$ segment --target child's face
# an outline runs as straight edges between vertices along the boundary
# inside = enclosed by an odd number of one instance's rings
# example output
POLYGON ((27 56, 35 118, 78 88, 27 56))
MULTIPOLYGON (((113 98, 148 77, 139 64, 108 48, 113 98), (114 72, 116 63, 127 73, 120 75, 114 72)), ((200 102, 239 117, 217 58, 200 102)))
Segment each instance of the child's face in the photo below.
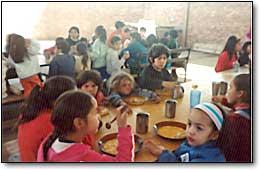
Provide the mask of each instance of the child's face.
POLYGON ((237 42, 235 48, 235 49, 237 52, 241 50, 241 46, 240 42, 237 42))
POLYGON ((161 54, 160 56, 154 59, 153 66, 158 70, 162 70, 164 68, 167 61, 167 57, 166 54, 161 54))
POLYGON ((187 135, 187 141, 189 145, 194 147, 197 146, 204 144, 210 140, 215 140, 217 137, 215 133, 218 133, 215 131, 213 131, 213 125, 209 117, 203 111, 196 109, 192 109, 188 119, 188 123, 186 131, 187 135))
POLYGON ((69 34, 72 39, 77 39, 79 35, 77 31, 74 29, 72 29, 69 34))
POLYGON ((130 94, 132 90, 132 86, 131 81, 127 79, 123 79, 123 81, 122 79, 119 85, 119 93, 123 94, 124 95, 129 95, 130 94))
POLYGON ((98 131, 99 123, 97 111, 97 105, 98 107, 96 100, 93 98, 92 102, 93 106, 90 111, 87 117, 87 125, 86 130, 87 134, 93 134, 97 132, 98 131))
POLYGON ((81 90, 82 90, 89 93, 94 97, 95 97, 98 91, 98 87, 93 81, 89 81, 87 82, 81 86, 81 90))
POLYGON ((227 97, 226 95, 228 102, 228 103, 232 104, 236 104, 237 103, 239 98, 241 98, 241 92, 237 91, 235 86, 234 84, 234 80, 232 80, 230 84, 229 88, 227 92, 227 97))
POLYGON ((119 51, 120 50, 122 45, 121 41, 118 41, 113 44, 113 49, 117 51, 119 51))
POLYGON ((247 49, 247 53, 250 54, 251 54, 251 45, 248 45, 247 49))

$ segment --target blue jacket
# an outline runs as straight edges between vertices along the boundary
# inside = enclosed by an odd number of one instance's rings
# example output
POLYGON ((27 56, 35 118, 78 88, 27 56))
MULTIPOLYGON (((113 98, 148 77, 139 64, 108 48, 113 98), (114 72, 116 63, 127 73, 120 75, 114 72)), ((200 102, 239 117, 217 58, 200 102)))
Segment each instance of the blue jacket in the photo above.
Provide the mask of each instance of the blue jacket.
POLYGON ((175 152, 167 151, 169 150, 164 150, 160 155, 158 159, 159 162, 225 162, 225 158, 224 156, 219 149, 215 146, 215 142, 209 142, 200 146, 196 147, 191 147, 186 141, 181 144, 181 145, 175 152))

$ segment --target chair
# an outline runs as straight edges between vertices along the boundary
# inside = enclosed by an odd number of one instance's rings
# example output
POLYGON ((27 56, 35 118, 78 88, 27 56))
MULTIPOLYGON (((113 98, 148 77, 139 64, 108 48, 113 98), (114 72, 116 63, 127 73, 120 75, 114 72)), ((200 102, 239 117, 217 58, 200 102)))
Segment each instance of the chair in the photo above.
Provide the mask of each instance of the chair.
POLYGON ((179 49, 170 49, 170 53, 169 51, 171 58, 172 56, 171 65, 177 68, 183 68, 185 72, 184 82, 186 82, 187 66, 189 60, 191 49, 192 48, 183 48, 179 49))

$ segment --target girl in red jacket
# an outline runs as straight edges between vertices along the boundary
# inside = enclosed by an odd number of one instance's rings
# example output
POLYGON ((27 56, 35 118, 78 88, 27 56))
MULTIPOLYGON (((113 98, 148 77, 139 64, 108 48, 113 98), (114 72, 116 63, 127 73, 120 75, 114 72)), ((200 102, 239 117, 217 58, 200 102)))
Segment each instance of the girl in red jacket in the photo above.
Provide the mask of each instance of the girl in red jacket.
MULTIPOLYGON (((51 120, 54 126, 54 130, 52 134, 46 138, 39 148, 37 160, 39 162, 47 161, 54 162, 117 162, 128 162, 133 161, 134 156, 133 137, 130 126, 127 126, 127 112, 118 113, 117 117, 118 133, 118 146, 117 148, 118 154, 114 157, 109 156, 96 152, 90 148, 90 146, 82 143, 86 135, 92 134, 97 132, 99 123, 97 113, 97 103, 94 97, 89 94, 82 91, 69 91, 60 96, 57 100, 51 117, 51 120)), ((122 107, 118 107, 118 112, 124 108, 122 107)))
POLYGON ((234 36, 230 36, 227 41, 225 46, 221 54, 219 55, 217 63, 215 67, 215 71, 218 72, 219 72, 231 69, 233 68, 233 66, 237 60, 237 52, 239 52, 241 48, 240 41, 240 39, 236 39, 238 38, 234 36))
POLYGON ((57 76, 47 80, 43 87, 37 85, 32 91, 30 95, 22 109, 20 117, 18 121, 19 125, 18 130, 18 143, 21 157, 21 161, 26 162, 31 162, 36 161, 37 151, 42 141, 53 129, 50 119, 53 106, 56 99, 64 92, 68 90, 75 89, 76 87, 75 81, 71 79, 64 76, 57 76))
POLYGON ((251 110, 250 106, 251 102, 250 83, 250 74, 240 74, 235 77, 230 84, 230 87, 228 91, 226 96, 218 96, 213 98, 213 101, 220 102, 225 105, 229 106, 233 109, 231 113, 227 114, 225 122, 222 133, 220 135, 218 143, 219 146, 222 150, 225 156, 227 161, 232 162, 252 162, 251 155, 251 114, 251 110))

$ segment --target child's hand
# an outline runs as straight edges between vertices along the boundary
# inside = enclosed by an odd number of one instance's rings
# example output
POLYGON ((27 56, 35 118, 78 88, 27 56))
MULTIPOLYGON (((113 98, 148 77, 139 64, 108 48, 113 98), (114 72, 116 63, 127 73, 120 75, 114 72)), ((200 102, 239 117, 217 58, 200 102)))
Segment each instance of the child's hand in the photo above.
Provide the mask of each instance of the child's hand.
POLYGON ((125 53, 123 56, 123 57, 126 61, 130 56, 130 54, 129 53, 125 53))
POLYGON ((172 89, 174 86, 175 88, 176 82, 167 81, 163 81, 162 84, 163 87, 166 88, 172 89))
POLYGON ((154 102, 152 103, 158 103, 162 100, 161 99, 158 95, 150 101, 154 102))
POLYGON ((153 155, 158 156, 162 153, 163 149, 164 151, 165 149, 163 146, 155 144, 155 143, 150 140, 146 140, 144 143, 144 147, 152 153, 153 155))
POLYGON ((128 114, 127 109, 128 111, 127 106, 121 106, 117 108, 118 113, 117 114, 117 122, 118 128, 122 127, 126 127, 127 125, 127 118, 128 114))
POLYGON ((212 99, 213 102, 221 103, 225 97, 224 95, 220 95, 218 96, 213 96, 212 99))

